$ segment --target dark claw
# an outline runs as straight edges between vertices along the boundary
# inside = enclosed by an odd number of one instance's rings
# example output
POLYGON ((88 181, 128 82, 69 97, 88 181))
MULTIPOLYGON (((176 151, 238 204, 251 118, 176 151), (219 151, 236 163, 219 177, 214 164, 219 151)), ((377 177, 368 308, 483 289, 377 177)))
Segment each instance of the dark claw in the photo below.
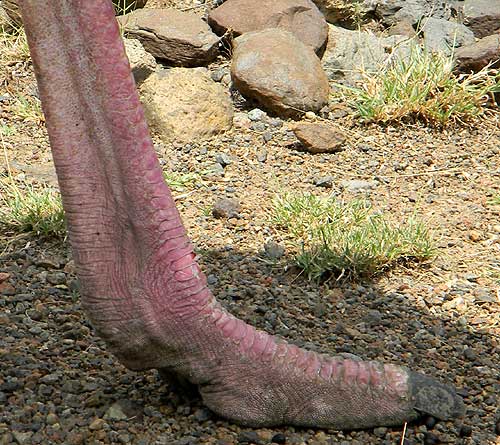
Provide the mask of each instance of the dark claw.
POLYGON ((457 417, 462 417, 465 413, 465 407, 462 399, 456 392, 452 386, 443 384, 430 377, 414 372, 410 372, 409 381, 412 398, 414 402, 414 409, 420 413, 430 415, 441 420, 445 420, 457 417))

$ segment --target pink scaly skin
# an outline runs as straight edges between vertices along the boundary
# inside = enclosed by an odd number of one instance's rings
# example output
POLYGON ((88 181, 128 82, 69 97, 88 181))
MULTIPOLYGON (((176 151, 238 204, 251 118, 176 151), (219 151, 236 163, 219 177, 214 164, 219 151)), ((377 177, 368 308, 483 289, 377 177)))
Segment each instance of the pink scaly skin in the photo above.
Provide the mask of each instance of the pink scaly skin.
POLYGON ((107 0, 20 0, 67 218, 69 235, 82 288, 83 305, 95 328, 123 364, 133 370, 156 368, 184 378, 197 386, 206 405, 220 415, 243 424, 258 426, 288 424, 346 429, 399 424, 414 419, 424 412, 444 419, 463 414, 463 404, 452 388, 398 366, 330 357, 303 350, 255 329, 227 313, 209 292, 204 275, 195 261, 194 253, 169 190, 164 182, 124 51, 111 2, 107 0))

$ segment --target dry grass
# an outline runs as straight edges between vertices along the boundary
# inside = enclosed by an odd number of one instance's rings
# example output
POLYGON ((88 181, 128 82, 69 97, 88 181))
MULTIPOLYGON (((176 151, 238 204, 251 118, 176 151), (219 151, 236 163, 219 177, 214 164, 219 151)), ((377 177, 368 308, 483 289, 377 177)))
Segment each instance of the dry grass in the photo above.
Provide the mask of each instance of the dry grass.
POLYGON ((339 86, 342 94, 340 96, 356 109, 359 116, 364 122, 378 122, 385 123, 410 119, 423 121, 429 124, 442 126, 451 123, 463 123, 483 114, 494 92, 500 91, 500 78, 497 72, 487 67, 477 73, 458 75, 453 74, 453 59, 437 53, 430 53, 415 45, 408 56, 394 59, 382 69, 375 73, 365 73, 362 83, 356 87, 339 86))

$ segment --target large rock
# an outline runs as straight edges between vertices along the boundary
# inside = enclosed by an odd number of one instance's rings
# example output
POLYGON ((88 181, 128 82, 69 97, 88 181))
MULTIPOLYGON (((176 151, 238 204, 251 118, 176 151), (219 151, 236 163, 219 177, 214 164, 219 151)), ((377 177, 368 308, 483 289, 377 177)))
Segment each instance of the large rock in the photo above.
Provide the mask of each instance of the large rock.
POLYGON ((397 35, 384 38, 378 37, 369 32, 353 31, 329 24, 329 38, 327 47, 322 60, 323 67, 329 79, 352 85, 363 79, 365 73, 377 72, 383 64, 387 62, 388 58, 405 57, 410 53, 412 45, 415 45, 414 40, 397 35))
POLYGON ((334 24, 339 22, 354 23, 368 13, 375 11, 375 5, 373 0, 312 0, 324 15, 327 22, 334 24))
POLYGON ((280 28, 290 31, 300 40, 307 45, 311 46, 317 53, 321 53, 325 46, 328 35, 327 24, 322 14, 311 0, 260 0, 256 6, 255 0, 228 0, 217 8, 209 12, 208 21, 216 33, 223 34, 229 29, 237 35, 241 35, 247 32, 256 31, 268 28, 280 28))
POLYGON ((375 15, 386 25, 391 26, 401 21, 406 21, 414 25, 422 19, 426 14, 428 9, 425 1, 421 0, 376 0, 375 15))
POLYGON ((287 115, 293 115, 305 111, 317 111, 327 104, 329 93, 329 86, 327 77, 321 67, 320 61, 312 49, 303 43, 291 33, 280 29, 273 28, 247 33, 235 39, 235 47, 231 69, 233 84, 243 95, 259 102, 263 107, 275 112, 287 115))
POLYGON ((475 41, 474 33, 463 24, 455 23, 442 19, 431 18, 424 19, 422 28, 424 37, 424 45, 427 50, 433 52, 439 52, 448 56, 452 54, 456 48, 474 43, 475 41))
POLYGON ((201 66, 213 61, 217 55, 219 39, 205 22, 193 13, 189 12, 183 12, 173 9, 149 9, 147 10, 138 10, 119 18, 128 36, 140 40, 146 50, 154 56, 176 66, 201 66))
POLYGON ((493 63, 492 68, 496 68, 500 67, 500 34, 497 34, 488 36, 470 45, 459 48, 455 53, 455 70, 462 72, 478 72, 489 64, 493 63))
POLYGON ((124 39, 126 53, 130 63, 132 73, 134 77, 136 84, 139 85, 143 82, 155 71, 157 66, 155 58, 149 53, 145 51, 139 40, 135 39, 124 39))
POLYGON ((476 37, 481 38, 488 36, 500 31, 500 0, 465 0, 464 7, 464 11, 465 21, 474 33, 476 37))
POLYGON ((205 68, 174 68, 161 71, 150 76, 141 87, 142 99, 150 125, 156 134, 165 142, 177 141, 182 142, 196 141, 207 138, 223 132, 231 128, 233 114, 232 103, 221 85, 214 82, 205 68))

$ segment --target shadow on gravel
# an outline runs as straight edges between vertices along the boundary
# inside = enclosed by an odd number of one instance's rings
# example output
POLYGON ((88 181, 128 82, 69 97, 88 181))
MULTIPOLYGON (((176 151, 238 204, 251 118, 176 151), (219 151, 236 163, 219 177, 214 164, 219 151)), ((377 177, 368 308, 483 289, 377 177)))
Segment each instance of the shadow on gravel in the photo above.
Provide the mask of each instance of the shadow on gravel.
MULTIPOLYGON (((43 244, 32 240, 12 244, 0 257, 0 272, 5 279, 0 286, 0 406, 0 444, 19 443, 41 444, 54 443, 77 444, 119 443, 192 445, 199 444, 260 444, 275 443, 323 445, 328 444, 401 444, 402 429, 379 428, 369 431, 343 432, 291 428, 257 429, 242 428, 215 417, 196 398, 186 397, 161 380, 155 371, 140 374, 129 371, 116 362, 93 332, 81 309, 72 265, 66 247, 43 244)), ((410 426, 406 432, 407 445, 425 443, 494 443, 500 385, 498 378, 499 351, 497 338, 494 333, 464 321, 457 311, 426 303, 437 292, 429 287, 427 295, 416 295, 412 287, 391 291, 383 291, 376 282, 313 284, 254 253, 229 249, 218 251, 205 251, 201 256, 210 286, 219 300, 234 314, 259 328, 310 349, 331 354, 353 354, 359 357, 396 363, 454 383, 465 397, 468 413, 463 421, 436 424, 431 418, 425 424, 410 426)))

